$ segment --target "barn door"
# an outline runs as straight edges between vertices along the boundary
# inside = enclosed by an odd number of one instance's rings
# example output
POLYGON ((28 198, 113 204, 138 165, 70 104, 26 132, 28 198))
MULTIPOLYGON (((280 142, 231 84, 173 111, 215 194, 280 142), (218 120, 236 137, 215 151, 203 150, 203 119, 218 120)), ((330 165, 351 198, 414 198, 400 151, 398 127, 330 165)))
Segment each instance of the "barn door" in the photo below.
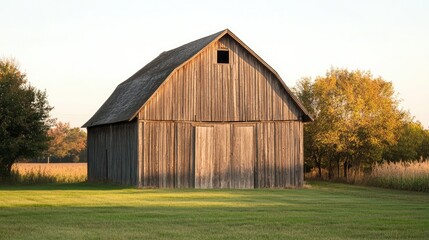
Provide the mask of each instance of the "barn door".
POLYGON ((247 125, 248 126, 233 125, 231 129, 231 124, 215 124, 212 126, 195 126, 195 188, 254 188, 254 172, 255 150, 254 127, 247 125))
POLYGON ((231 165, 232 167, 231 188, 254 188, 254 168, 255 152, 254 126, 244 126, 234 125, 233 130, 232 153, 232 161, 231 165))
POLYGON ((214 127, 199 127, 199 126, 195 128, 195 188, 213 188, 213 183, 212 179, 214 174, 213 164, 214 156, 214 127))

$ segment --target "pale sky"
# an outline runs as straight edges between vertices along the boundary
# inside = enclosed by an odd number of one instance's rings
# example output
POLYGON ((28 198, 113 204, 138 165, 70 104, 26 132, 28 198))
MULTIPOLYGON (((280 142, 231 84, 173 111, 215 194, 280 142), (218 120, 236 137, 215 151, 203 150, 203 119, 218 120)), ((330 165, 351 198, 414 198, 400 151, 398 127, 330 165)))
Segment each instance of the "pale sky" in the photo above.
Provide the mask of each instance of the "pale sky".
POLYGON ((367 1, 288 1, 284 0, 206 1, 201 0, 189 1, 130 1, 122 0, 114 1, 76 0, 66 1, 50 0, 25 1, 17 0, 0 0, 0 57, 12 57, 18 61, 22 70, 27 73, 30 83, 40 89, 47 89, 49 103, 55 107, 52 116, 75 127, 83 125, 96 111, 119 84, 137 71, 162 52, 227 28, 233 32, 277 71, 290 88, 302 77, 324 75, 331 66, 351 69, 370 70, 373 74, 393 83, 403 108, 407 110, 428 129, 429 125, 429 1, 377 1, 373 0, 367 1))

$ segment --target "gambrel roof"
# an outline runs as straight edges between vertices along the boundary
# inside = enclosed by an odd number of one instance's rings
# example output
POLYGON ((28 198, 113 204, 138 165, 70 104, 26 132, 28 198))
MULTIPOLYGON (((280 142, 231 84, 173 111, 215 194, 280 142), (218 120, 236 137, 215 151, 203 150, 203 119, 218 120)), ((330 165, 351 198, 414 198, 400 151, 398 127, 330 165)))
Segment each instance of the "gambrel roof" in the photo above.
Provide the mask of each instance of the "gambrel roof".
POLYGON ((227 29, 186 44, 174 49, 164 52, 118 86, 111 95, 95 114, 82 127, 87 127, 133 120, 140 110, 156 91, 169 77, 176 70, 185 64, 211 44, 227 34, 239 43, 275 75, 287 92, 298 106, 304 112, 303 121, 312 121, 311 117, 303 106, 281 79, 277 72, 233 34, 230 30, 227 29))

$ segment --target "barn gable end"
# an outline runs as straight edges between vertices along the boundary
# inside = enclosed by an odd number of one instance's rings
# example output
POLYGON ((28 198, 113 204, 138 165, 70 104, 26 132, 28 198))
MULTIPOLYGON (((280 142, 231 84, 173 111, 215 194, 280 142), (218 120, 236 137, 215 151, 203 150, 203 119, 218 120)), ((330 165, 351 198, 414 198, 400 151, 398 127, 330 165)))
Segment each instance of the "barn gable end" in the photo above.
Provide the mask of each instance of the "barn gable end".
POLYGON ((145 104, 139 113, 139 119, 154 120, 208 121, 234 121, 299 120, 308 119, 308 115, 302 110, 293 97, 281 83, 277 76, 230 35, 226 34, 219 39, 214 41, 190 61, 173 72, 170 76, 145 104), (229 64, 217 64, 217 52, 220 50, 229 52, 229 64))

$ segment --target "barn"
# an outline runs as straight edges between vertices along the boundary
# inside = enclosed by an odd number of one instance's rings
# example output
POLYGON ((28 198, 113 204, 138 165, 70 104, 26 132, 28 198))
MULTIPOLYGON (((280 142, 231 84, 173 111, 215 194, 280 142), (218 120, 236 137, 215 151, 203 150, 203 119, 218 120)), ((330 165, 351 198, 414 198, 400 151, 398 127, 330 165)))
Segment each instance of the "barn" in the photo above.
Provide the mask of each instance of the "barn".
POLYGON ((95 114, 82 126, 87 128, 88 138, 88 181, 105 181, 142 187, 173 188, 270 188, 299 187, 303 185, 303 123, 312 120, 306 110, 281 79, 278 73, 228 29, 162 53, 156 58, 119 85, 95 114))

